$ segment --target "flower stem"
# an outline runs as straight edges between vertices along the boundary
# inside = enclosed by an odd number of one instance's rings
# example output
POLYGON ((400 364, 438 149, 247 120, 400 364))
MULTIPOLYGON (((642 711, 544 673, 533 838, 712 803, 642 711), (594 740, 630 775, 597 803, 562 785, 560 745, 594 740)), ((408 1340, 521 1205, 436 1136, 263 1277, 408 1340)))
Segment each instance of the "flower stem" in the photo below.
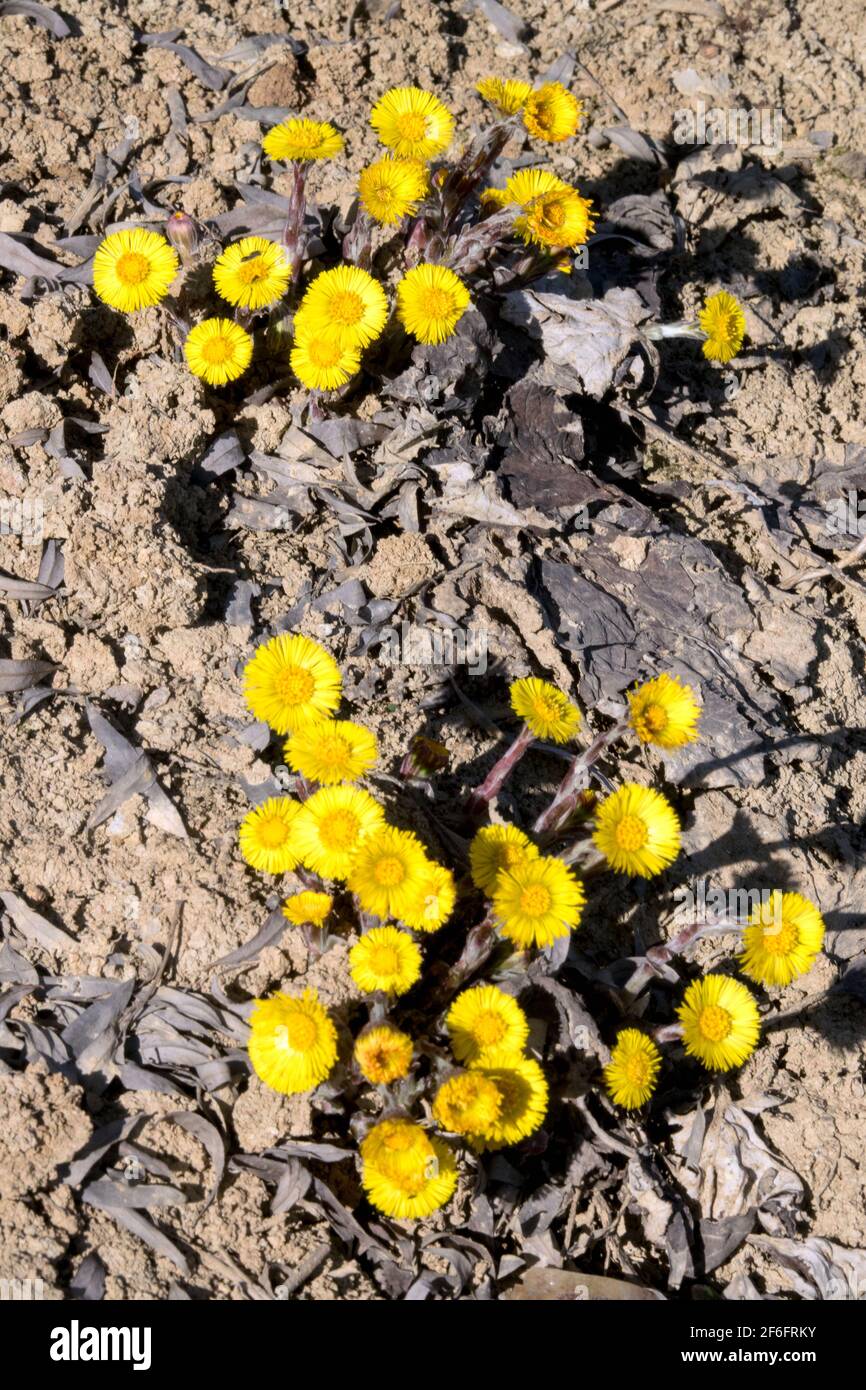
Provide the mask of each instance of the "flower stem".
POLYGON ((608 747, 629 728, 629 718, 623 718, 609 730, 596 736, 587 749, 573 760, 551 803, 534 823, 533 830, 537 835, 556 831, 575 810, 580 793, 588 783, 590 769, 608 747))
POLYGON ((467 807, 473 818, 482 815, 488 804, 498 793, 514 767, 532 744, 535 737, 525 723, 513 742, 493 767, 479 787, 472 792, 467 800, 467 807))
POLYGON ((292 161, 289 166, 291 183, 288 198, 288 210, 283 235, 283 242, 286 248, 292 279, 296 283, 304 257, 307 239, 305 228, 306 201, 305 197, 306 175, 306 166, 304 162, 292 161))

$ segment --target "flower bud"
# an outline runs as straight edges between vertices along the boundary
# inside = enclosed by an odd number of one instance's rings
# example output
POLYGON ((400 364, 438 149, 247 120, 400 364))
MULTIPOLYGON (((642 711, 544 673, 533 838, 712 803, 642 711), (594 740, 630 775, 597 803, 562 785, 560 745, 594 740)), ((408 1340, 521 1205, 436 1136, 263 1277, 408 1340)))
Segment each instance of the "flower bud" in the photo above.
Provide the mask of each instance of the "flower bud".
POLYGON ((179 253, 183 261, 187 261, 194 255, 198 247, 199 237, 196 225, 192 218, 184 212, 173 212, 166 221, 165 231, 166 237, 179 253))

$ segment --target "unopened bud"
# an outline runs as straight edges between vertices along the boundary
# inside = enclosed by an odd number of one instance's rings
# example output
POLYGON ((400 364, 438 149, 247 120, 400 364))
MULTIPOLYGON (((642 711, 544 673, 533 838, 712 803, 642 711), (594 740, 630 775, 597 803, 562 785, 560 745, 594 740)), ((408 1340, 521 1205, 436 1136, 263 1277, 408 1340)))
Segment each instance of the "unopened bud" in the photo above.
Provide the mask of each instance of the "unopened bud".
POLYGON ((199 238, 197 226, 191 217, 183 212, 173 212, 166 221, 165 233, 169 241, 177 250, 184 262, 193 257, 198 247, 199 238))

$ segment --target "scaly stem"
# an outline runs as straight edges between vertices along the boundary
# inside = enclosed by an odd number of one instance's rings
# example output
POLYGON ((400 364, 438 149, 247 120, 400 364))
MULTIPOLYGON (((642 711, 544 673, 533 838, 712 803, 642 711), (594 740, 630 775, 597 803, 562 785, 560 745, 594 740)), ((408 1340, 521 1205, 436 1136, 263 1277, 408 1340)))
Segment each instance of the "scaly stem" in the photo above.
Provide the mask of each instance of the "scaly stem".
POLYGON ((288 208, 283 237, 293 282, 297 282, 298 275, 305 255, 307 238, 305 228, 306 201, 305 197, 306 175, 306 166, 304 162, 292 161, 289 166, 291 183, 288 198, 288 208))
POLYGON ((555 831, 563 824, 576 808, 579 795, 588 783, 590 769, 609 745, 624 733, 629 726, 629 718, 623 718, 609 731, 597 735, 588 748, 574 759, 549 806, 537 819, 532 828, 537 835, 555 831))
POLYGON ((483 813, 489 803, 498 793, 514 767, 531 745, 535 737, 525 723, 517 736, 506 751, 493 767, 480 786, 471 793, 467 800, 467 806, 471 816, 478 817, 483 813))

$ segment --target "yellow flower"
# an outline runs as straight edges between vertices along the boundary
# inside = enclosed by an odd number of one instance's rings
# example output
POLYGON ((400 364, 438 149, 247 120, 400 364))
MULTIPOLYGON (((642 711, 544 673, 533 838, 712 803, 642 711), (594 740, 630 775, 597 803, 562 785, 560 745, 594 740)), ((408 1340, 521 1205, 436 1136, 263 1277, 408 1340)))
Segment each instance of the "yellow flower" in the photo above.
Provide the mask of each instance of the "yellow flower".
POLYGON ((362 936, 350 952, 350 972, 353 980, 360 989, 368 993, 379 991, 397 995, 407 992, 421 975, 421 952, 409 934, 394 927, 386 926, 373 928, 362 936))
POLYGON ((388 304, 384 289, 374 277, 358 266, 342 264, 332 269, 321 272, 307 290, 295 319, 296 335, 303 338, 313 335, 332 334, 343 347, 360 349, 380 336, 388 317, 388 304))
POLYGON ((638 1108, 648 1100, 654 1091, 661 1062, 661 1053, 651 1038, 636 1028, 628 1028, 620 1031, 609 1062, 604 1069, 605 1086, 614 1102, 628 1109, 638 1108))
POLYGON ((678 855, 680 848, 680 825, 677 815, 663 795, 654 789, 631 783, 627 783, 600 803, 597 810, 594 843, 613 870, 648 878, 662 872, 678 855))
POLYGON ((319 1002, 315 990, 306 989, 299 999, 280 993, 268 999, 256 999, 251 1016, 250 1057, 255 1072, 265 1084, 284 1095, 311 1090, 325 1080, 337 1060, 337 1033, 331 1018, 319 1002))
POLYGON ((291 118, 269 130, 263 142, 263 150, 272 160, 305 162, 329 158, 341 153, 344 143, 343 138, 330 123, 298 118, 291 118))
POLYGON ((286 742, 284 752, 289 765, 308 780, 324 784, 331 784, 343 781, 356 781, 375 763, 378 749, 376 736, 369 730, 351 721, 323 719, 294 732, 286 742))
POLYGON ((158 303, 167 293, 178 271, 179 261, 176 253, 163 236, 142 228, 136 228, 110 234, 101 242, 94 256, 93 279, 95 292, 105 303, 123 312, 130 312, 158 303))
POLYGON ((690 686, 682 684, 677 677, 662 674, 642 685, 628 696, 631 714, 630 721, 641 742, 654 744, 664 748, 678 747, 693 741, 697 734, 696 727, 701 711, 690 686))
POLYGON ((536 200, 545 195, 569 191, 571 187, 551 171, 543 168, 525 168, 517 171, 508 178, 504 190, 489 186, 481 193, 481 202, 498 207, 505 207, 515 204, 525 211, 529 209, 536 200))
POLYGON ((536 678, 525 678, 512 683, 510 690, 510 702, 515 713, 523 719, 535 737, 549 739, 558 744, 566 742, 571 739, 579 726, 581 717, 579 711, 557 687, 550 683, 536 678))
POLYGON ((447 1202, 453 1194, 458 1175, 452 1151, 449 1146, 437 1138, 429 1138, 420 1127, 407 1120, 391 1119, 383 1121, 373 1129, 361 1145, 363 1186, 371 1203, 388 1216, 397 1219, 417 1219, 427 1216, 447 1202))
POLYGON ((446 1017, 446 1025, 453 1053, 459 1061, 470 1062, 478 1060, 493 1048, 519 1054, 525 1046, 529 1035, 529 1026, 524 1012, 513 997, 494 985, 479 985, 462 992, 452 1004, 446 1017))
POLYGON ((530 134, 548 142, 560 142, 574 135, 579 127, 583 111, 582 104, 558 82, 545 84, 530 95, 526 102, 523 113, 523 122, 530 134))
POLYGON ((433 1102, 432 1109, 433 1117, 442 1128, 452 1133, 482 1135, 486 1134, 496 1122, 502 1112, 503 1104, 501 1092, 494 1081, 478 1072, 466 1072, 448 1078, 440 1087, 433 1102))
POLYGON ((531 84, 514 79, 503 79, 495 77, 487 77, 476 84, 476 89, 482 98, 495 106, 503 115, 512 115, 521 110, 532 93, 531 84))
POLYGON ((213 269, 213 280, 217 292, 231 304, 253 310, 272 304, 284 295, 292 273, 284 247, 274 242, 258 236, 248 236, 229 246, 218 258, 213 269))
POLYGON ((437 930, 451 917, 456 901, 456 888, 453 875, 446 867, 427 861, 421 870, 408 901, 403 907, 400 917, 401 921, 414 930, 432 932, 437 930))
POLYGON ((290 356, 291 369, 308 390, 331 391, 345 385, 360 369, 360 354, 357 347, 342 346, 338 338, 331 333, 306 330, 297 334, 290 356))
POLYGON ((269 798, 246 815, 239 829, 239 842, 243 858, 254 868, 271 874, 281 874, 296 868, 300 858, 294 843, 294 827, 301 808, 300 803, 288 797, 269 798))
POLYGON ((407 214, 414 214, 428 189, 428 175, 423 164, 415 160, 386 157, 364 168, 359 177, 358 189, 361 204, 368 214, 378 222, 386 225, 398 222, 407 214))
POLYGON ((760 1033, 759 1015, 754 997, 743 983, 726 976, 710 974, 689 984, 677 1014, 683 1027, 685 1050, 712 1070, 728 1070, 743 1063, 757 1044, 760 1033))
POLYGON ((767 985, 787 985, 796 977, 809 971, 817 953, 821 950, 824 936, 824 922, 817 907, 798 893, 774 890, 769 899, 754 910, 744 931, 744 952, 739 958, 745 974, 755 982, 767 985))
POLYGON ((247 370, 252 357, 253 341, 249 333, 231 319, 215 317, 203 320, 190 331, 184 343, 184 353, 191 372, 211 385, 224 385, 240 377, 247 370))
POLYGON ((378 802, 364 790, 349 785, 320 788, 302 804, 294 830, 294 843, 304 864, 324 878, 341 879, 347 876, 359 847, 365 837, 384 822, 384 814, 378 802))
POLYGON ((379 1122, 368 1133, 360 1145, 361 1161, 374 1167, 394 1179, 410 1175, 428 1162, 432 1154, 431 1141, 426 1131, 418 1124, 402 1116, 393 1116, 379 1122))
POLYGON ((377 133, 381 142, 403 158, 428 161, 447 148, 453 134, 454 118, 444 105, 433 95, 415 87, 390 89, 378 102, 371 113, 370 122, 377 133))
POLYGON ((328 893, 306 890, 293 895, 283 904, 283 915, 292 923, 299 926, 310 925, 321 926, 331 911, 333 904, 333 897, 328 893))
POLYGON ((698 316, 699 326, 707 336, 703 346, 703 353, 708 360, 725 363, 734 358, 741 349, 745 333, 745 316, 737 298, 725 292, 720 292, 708 298, 698 316))
POLYGON ((441 343, 451 336, 470 301, 469 291, 456 274, 446 266, 426 264, 415 266, 402 278, 397 287, 397 317, 406 330, 422 342, 432 344, 441 343))
POLYGON ((470 873, 474 884, 488 895, 494 890, 501 871, 515 868, 527 860, 538 858, 538 850, 521 829, 509 824, 496 824, 483 827, 477 831, 470 845, 469 854, 470 873))
POLYGON ((500 1114, 479 1139, 475 1147, 494 1149, 517 1143, 540 1127, 546 1113, 548 1100, 548 1088, 542 1069, 535 1060, 523 1057, 504 1048, 496 1048, 485 1052, 479 1060, 472 1064, 472 1068, 495 1083, 500 1093, 502 1104, 500 1114))
POLYGON ((339 669, 330 654, 316 642, 306 636, 282 634, 258 646, 253 657, 244 668, 246 702, 257 719, 266 723, 279 734, 286 734, 330 715, 339 706, 341 695, 341 678, 339 669))
POLYGON ((523 212, 515 221, 515 230, 526 242, 554 248, 583 244, 594 227, 591 201, 581 198, 576 189, 546 169, 521 169, 509 178, 504 189, 487 188, 481 195, 482 203, 503 208, 515 203, 523 212))
POLYGON ((364 1078, 372 1084, 387 1085, 406 1076, 411 1066, 413 1047, 411 1037, 387 1023, 368 1028, 358 1036, 354 1049, 355 1060, 364 1078))
POLYGON ((400 918, 416 904, 417 895, 423 884, 428 863, 423 846, 414 834, 383 824, 370 833, 360 845, 348 877, 348 888, 357 895, 363 909, 381 918, 393 917, 400 918))
POLYGON ((520 949, 533 947, 546 948, 578 925, 585 900, 582 886, 573 873, 559 858, 539 856, 500 874, 492 897, 494 913, 500 925, 502 933, 520 949))

